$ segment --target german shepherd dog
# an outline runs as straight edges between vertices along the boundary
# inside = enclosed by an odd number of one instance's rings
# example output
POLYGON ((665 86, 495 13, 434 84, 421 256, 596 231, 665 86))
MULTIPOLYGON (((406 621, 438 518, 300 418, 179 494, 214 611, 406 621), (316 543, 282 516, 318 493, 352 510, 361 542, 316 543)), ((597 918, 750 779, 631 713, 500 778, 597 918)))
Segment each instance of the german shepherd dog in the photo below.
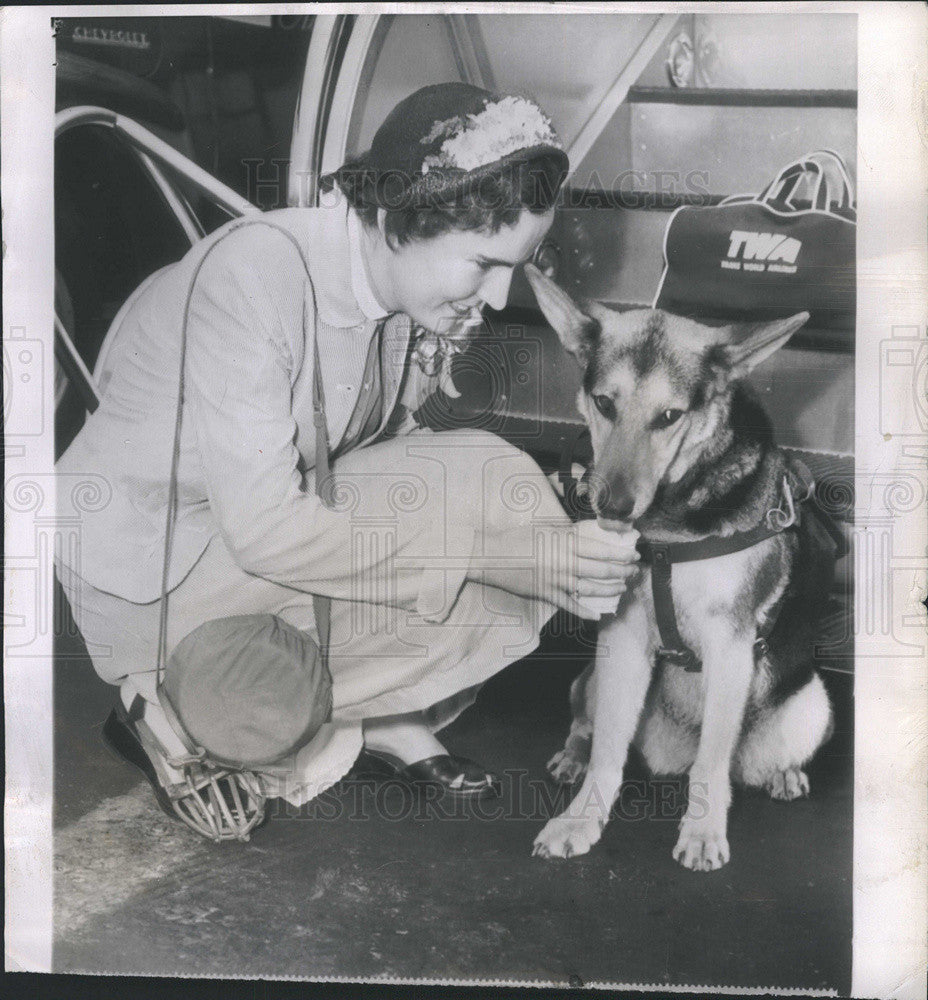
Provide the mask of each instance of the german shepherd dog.
POLYGON ((601 620, 595 662, 572 684, 571 697, 574 719, 565 746, 547 765, 556 781, 584 781, 565 811, 549 821, 534 842, 535 855, 567 858, 587 852, 599 840, 621 785, 629 747, 634 743, 655 775, 689 775, 689 800, 672 856, 687 868, 705 872, 728 863, 727 819, 732 781, 764 789, 775 799, 792 800, 810 792, 803 767, 832 732, 832 710, 824 685, 810 662, 816 619, 831 582, 833 553, 827 531, 793 498, 811 485, 773 442, 770 421, 739 380, 782 346, 808 320, 808 313, 750 327, 711 327, 658 310, 616 311, 593 301, 582 306, 530 264, 525 269, 543 313, 584 372, 577 405, 591 432, 594 464, 589 474, 590 500, 602 526, 634 527, 650 543, 687 542, 757 530, 769 513, 790 509, 793 527, 731 554, 680 563, 673 571, 672 599, 680 638, 702 660, 701 672, 690 672, 657 656, 662 643, 647 565, 614 614, 601 620))

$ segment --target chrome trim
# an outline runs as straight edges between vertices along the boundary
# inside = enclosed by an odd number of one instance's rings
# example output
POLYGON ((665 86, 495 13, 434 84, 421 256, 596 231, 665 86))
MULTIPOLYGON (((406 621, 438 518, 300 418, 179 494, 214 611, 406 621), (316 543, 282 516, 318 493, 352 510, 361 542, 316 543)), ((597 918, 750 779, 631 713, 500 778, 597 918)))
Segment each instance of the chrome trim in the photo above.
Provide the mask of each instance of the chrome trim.
POLYGON ((143 164, 149 172, 165 200, 174 213, 183 229, 189 241, 191 246, 203 236, 202 228, 188 207, 180 199, 175 189, 167 180, 153 159, 145 151, 137 150, 138 155, 143 164))
POLYGON ((345 162, 349 137, 355 124, 358 94, 368 75, 370 54, 375 40, 381 40, 389 27, 393 15, 357 15, 338 75, 333 93, 329 118, 321 146, 320 176, 336 170, 345 162))
MULTIPOLYGON (((186 179, 233 216, 237 217, 260 211, 256 207, 148 130, 131 119, 104 108, 92 106, 77 106, 57 112, 55 119, 55 139, 75 128, 87 125, 100 125, 112 128, 123 136, 133 148, 180 224, 192 246, 203 235, 199 222, 160 168, 163 164, 186 179)), ((55 314, 55 333, 75 365, 78 374, 85 383, 88 391, 99 404, 98 378, 112 343, 114 332, 118 324, 113 322, 99 350, 94 373, 90 373, 64 325, 55 314)), ((123 306, 116 318, 123 316, 128 304, 150 280, 150 275, 123 306)), ((65 391, 56 394, 56 405, 65 391)))
POLYGON ((260 211, 257 207, 193 162, 170 145, 131 119, 106 109, 92 106, 78 106, 60 111, 56 116, 55 138, 75 127, 94 124, 112 127, 126 138, 137 150, 180 174, 208 195, 218 204, 236 217, 260 211))
POLYGON ((302 85, 295 111, 288 180, 288 202, 291 206, 308 207, 316 205, 318 200, 318 169, 320 134, 328 115, 323 105, 327 103, 332 87, 332 68, 339 40, 345 29, 345 15, 332 17, 316 16, 307 55, 302 85))
POLYGON ((461 80, 491 91, 496 91, 496 84, 476 15, 447 14, 443 18, 461 80))
POLYGON ((565 184, 588 154, 627 96, 632 86, 670 35, 679 20, 679 13, 664 13, 658 15, 632 56, 615 78, 600 102, 592 111, 577 135, 566 150, 570 158, 571 166, 565 184))
MULTIPOLYGON (((77 350, 56 311, 54 317, 54 327, 57 335, 75 366, 89 393, 99 406, 100 398, 94 379, 77 350)), ((66 389, 66 383, 64 383, 59 391, 56 391, 55 404, 60 403, 66 389)), ((66 370, 64 378, 68 378, 66 370)))

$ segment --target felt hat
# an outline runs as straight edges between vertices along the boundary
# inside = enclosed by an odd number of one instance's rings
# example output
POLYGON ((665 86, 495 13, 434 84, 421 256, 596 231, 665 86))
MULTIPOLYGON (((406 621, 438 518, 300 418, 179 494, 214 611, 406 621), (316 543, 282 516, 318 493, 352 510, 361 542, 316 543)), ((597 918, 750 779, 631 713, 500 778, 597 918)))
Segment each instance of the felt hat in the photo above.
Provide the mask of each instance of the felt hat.
POLYGON ((210 761, 234 767, 253 768, 275 763, 306 745, 332 714, 332 680, 318 648, 310 637, 272 614, 233 616, 206 622, 187 635, 173 650, 158 689, 159 701, 174 729, 193 755, 203 750, 210 761))
POLYGON ((481 179, 510 163, 527 163, 543 155, 549 156, 554 166, 552 194, 556 192, 567 173, 570 162, 548 118, 534 102, 524 97, 499 95, 467 83, 443 83, 423 87, 399 103, 376 132, 369 150, 325 179, 330 183, 336 180, 343 189, 354 191, 354 202, 390 209, 414 208, 453 201, 458 195, 479 185, 481 179))

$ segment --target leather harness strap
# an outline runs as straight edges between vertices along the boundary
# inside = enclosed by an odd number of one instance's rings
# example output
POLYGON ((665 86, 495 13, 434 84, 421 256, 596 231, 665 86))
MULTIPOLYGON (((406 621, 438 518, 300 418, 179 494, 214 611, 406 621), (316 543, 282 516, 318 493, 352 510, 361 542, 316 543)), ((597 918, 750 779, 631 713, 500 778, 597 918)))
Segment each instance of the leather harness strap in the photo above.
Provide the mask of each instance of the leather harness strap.
POLYGON ((676 542, 664 543, 640 538, 636 546, 644 562, 655 562, 658 553, 670 563, 675 563, 705 560, 736 553, 783 532, 784 528, 772 528, 765 524, 752 529, 726 536, 714 536, 690 542, 676 542))
POLYGON ((672 589, 672 562, 668 554, 666 546, 651 546, 639 541, 638 548, 643 560, 647 560, 643 550, 649 550, 651 569, 652 591, 656 618, 662 644, 657 654, 658 659, 681 666, 688 672, 697 672, 701 670, 701 662, 692 649, 688 647, 680 635, 675 612, 672 589))
MULTIPOLYGON (((675 562, 701 561, 731 554, 751 547, 786 530, 762 525, 757 528, 723 537, 712 537, 692 542, 660 543, 639 539, 636 547, 644 563, 650 565, 652 589, 656 620, 662 644, 656 655, 659 660, 681 666, 688 672, 701 672, 702 663, 695 653, 684 641, 679 632, 675 611, 672 588, 672 567, 675 562)), ((755 643, 755 655, 766 652, 766 641, 762 638, 755 643)))

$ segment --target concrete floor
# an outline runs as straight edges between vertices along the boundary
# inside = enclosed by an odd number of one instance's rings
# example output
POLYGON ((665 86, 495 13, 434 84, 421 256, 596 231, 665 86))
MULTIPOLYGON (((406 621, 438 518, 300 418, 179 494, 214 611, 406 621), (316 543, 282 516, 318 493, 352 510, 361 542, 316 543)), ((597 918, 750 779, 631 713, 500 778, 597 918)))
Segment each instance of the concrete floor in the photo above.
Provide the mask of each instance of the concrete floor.
POLYGON ((56 673, 56 971, 130 974, 269 977, 379 977, 511 980, 579 985, 600 982, 644 984, 850 990, 852 855, 852 677, 838 672, 825 675, 837 710, 837 732, 809 768, 812 798, 784 804, 747 791, 736 795, 728 826, 733 861, 717 873, 684 871, 670 857, 683 801, 678 783, 650 781, 634 770, 615 817, 592 853, 565 863, 531 858, 532 839, 558 805, 557 790, 545 778, 544 762, 562 743, 569 721, 567 687, 586 660, 578 644, 548 636, 536 654, 510 667, 484 686, 477 703, 445 732, 446 744, 504 774, 504 797, 481 814, 470 808, 439 816, 437 806, 416 806, 399 787, 379 787, 362 778, 347 781, 299 812, 280 808, 248 844, 209 844, 163 816, 137 772, 110 757, 98 737, 115 692, 98 681, 77 638, 60 642, 56 673))

